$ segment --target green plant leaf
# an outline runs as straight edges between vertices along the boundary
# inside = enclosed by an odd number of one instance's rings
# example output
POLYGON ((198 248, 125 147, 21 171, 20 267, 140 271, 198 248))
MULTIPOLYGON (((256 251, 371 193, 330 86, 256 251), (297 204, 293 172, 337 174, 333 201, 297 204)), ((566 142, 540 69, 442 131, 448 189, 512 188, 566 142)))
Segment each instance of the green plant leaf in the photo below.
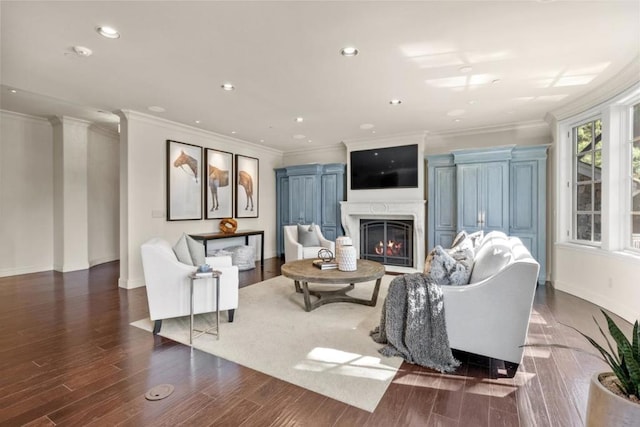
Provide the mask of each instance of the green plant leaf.
MULTIPOLYGON (((638 384, 640 384, 640 361, 634 359, 632 347, 629 341, 611 318, 602 310, 601 310, 607 321, 610 334, 616 342, 619 352, 623 353, 623 358, 628 374, 628 379, 627 383, 632 382, 628 384, 627 393, 631 394, 635 394, 638 388, 638 384)), ((618 378, 622 381, 622 378, 618 378)))

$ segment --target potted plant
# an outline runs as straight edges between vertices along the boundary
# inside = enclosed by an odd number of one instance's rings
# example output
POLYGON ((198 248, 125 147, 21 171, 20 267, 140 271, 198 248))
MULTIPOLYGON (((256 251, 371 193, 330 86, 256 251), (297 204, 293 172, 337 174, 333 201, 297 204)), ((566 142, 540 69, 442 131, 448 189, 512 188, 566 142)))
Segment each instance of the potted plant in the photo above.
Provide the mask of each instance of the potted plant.
MULTIPOLYGON (((588 340, 590 344, 598 350, 604 360, 612 370, 612 372, 597 373, 592 376, 589 391, 586 426, 640 426, 640 336, 639 323, 636 319, 634 324, 631 341, 626 337, 612 319, 605 312, 601 310, 606 319, 610 336, 615 342, 617 348, 615 352, 609 339, 594 317, 594 321, 606 342, 608 350, 601 346, 595 340, 573 327, 568 326, 575 330, 588 340)), ((560 344, 529 344, 525 346, 534 346, 541 347, 548 346, 571 349, 582 351, 583 350, 560 344)))

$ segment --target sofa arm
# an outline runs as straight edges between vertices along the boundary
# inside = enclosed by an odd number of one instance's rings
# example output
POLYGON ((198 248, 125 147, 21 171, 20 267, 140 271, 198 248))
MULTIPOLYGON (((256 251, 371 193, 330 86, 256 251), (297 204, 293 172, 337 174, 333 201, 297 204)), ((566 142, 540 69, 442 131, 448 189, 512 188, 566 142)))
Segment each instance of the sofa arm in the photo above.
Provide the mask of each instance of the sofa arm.
POLYGON ((206 264, 210 265, 213 269, 216 269, 220 267, 228 267, 232 266, 232 257, 230 256, 224 255, 226 256, 216 256, 206 257, 205 260, 206 264))

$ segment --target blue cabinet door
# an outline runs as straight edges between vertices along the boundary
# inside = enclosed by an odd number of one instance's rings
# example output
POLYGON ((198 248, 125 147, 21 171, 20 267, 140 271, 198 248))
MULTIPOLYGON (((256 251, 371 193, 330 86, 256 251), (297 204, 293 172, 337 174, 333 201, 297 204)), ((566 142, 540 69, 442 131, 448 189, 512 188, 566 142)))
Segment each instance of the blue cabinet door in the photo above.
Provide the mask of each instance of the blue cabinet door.
POLYGON ((291 223, 309 224, 313 222, 317 222, 318 205, 317 186, 317 176, 303 176, 290 176, 289 181, 290 197, 289 195, 290 213, 290 219, 291 223))
POLYGON ((482 230, 486 232, 497 230, 508 233, 509 209, 508 162, 498 161, 500 162, 489 162, 457 165, 458 195, 458 230, 465 230, 471 232, 482 230))

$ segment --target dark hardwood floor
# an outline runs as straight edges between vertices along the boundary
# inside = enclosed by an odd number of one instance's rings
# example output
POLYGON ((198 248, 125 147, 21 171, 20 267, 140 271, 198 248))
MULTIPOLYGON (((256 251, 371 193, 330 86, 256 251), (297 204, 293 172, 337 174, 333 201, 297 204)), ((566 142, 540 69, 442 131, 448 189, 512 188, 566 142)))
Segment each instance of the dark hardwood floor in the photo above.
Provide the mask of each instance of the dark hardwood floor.
MULTIPOLYGON (((602 362, 585 354, 561 349, 529 348, 515 377, 507 379, 502 362, 456 352, 464 364, 454 375, 443 375, 435 371, 404 363, 375 411, 369 413, 214 356, 131 327, 128 323, 148 316, 145 289, 124 290, 117 288, 118 262, 96 266, 90 270, 63 274, 48 272, 0 278, 0 319, 3 326, 0 332, 0 426, 90 425, 165 426, 181 425, 258 426, 304 425, 317 426, 582 426, 586 407, 589 377, 604 366, 602 362), (144 393, 152 387, 164 383, 174 384, 176 390, 169 398, 153 402, 145 400, 144 393)), ((548 287, 538 287, 530 327, 529 342, 558 342, 590 349, 576 333, 558 322, 573 325, 594 333, 591 316, 600 314, 596 306, 548 287)), ((280 274, 280 260, 268 259, 263 270, 257 269, 241 273, 242 287, 280 274)), ((240 306, 236 322, 242 320, 240 306)))

